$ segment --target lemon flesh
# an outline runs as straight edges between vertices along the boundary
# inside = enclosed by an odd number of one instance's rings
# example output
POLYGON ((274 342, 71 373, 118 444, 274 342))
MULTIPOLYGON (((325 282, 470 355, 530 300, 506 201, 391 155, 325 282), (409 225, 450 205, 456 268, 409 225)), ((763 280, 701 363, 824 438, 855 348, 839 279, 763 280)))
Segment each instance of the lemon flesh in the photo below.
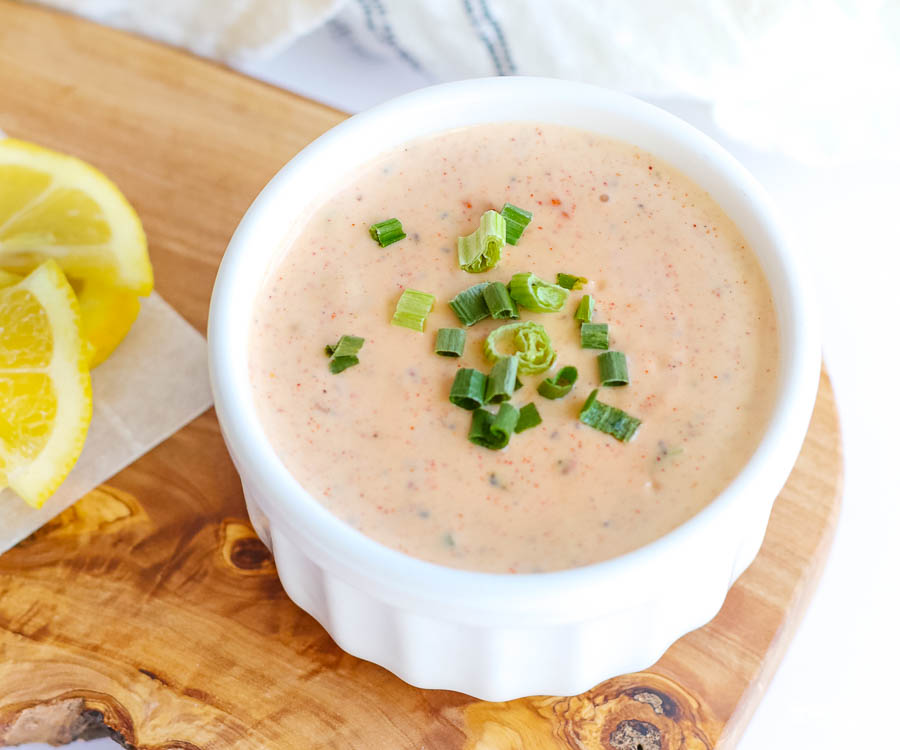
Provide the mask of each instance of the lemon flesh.
POLYGON ((140 296, 149 294, 153 286, 153 275, 147 251, 146 238, 137 214, 116 186, 98 170, 79 159, 12 138, 0 139, 0 269, 25 274, 47 259, 55 259, 68 278, 92 280, 110 286, 129 290, 140 296))
MULTIPOLYGON (((79 303, 81 315, 83 331, 91 352, 90 367, 95 367, 107 359, 127 334, 140 312, 140 301, 138 296, 131 291, 108 286, 101 283, 90 281, 81 282, 75 281, 72 285, 79 303)), ((0 288, 20 282, 23 277, 0 269, 0 288)))
POLYGON ((8 486, 32 506, 39 507, 56 489, 77 461, 84 444, 92 412, 92 398, 89 365, 90 350, 83 336, 78 300, 60 268, 54 261, 46 261, 20 282, 0 289, 0 487, 8 486))

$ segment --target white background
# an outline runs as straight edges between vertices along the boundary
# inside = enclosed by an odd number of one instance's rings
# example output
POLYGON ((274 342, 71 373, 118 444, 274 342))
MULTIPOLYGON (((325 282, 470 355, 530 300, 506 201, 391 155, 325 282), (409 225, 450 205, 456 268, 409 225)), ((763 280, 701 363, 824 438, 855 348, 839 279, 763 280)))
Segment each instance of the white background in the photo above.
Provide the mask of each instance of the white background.
MULTIPOLYGON (((899 342, 900 333, 900 164, 875 161, 851 163, 830 169, 807 167, 781 155, 762 153, 729 140, 713 124, 706 105, 677 101, 654 101, 717 139, 751 170, 773 195, 797 252, 804 257, 818 288, 823 323, 825 360, 837 392, 844 439, 846 481, 843 509, 833 550, 821 584, 796 637, 741 742, 739 750, 774 750, 802 748, 900 748, 900 740, 891 723, 896 713, 893 677, 900 669, 898 575, 900 571, 900 493, 896 474, 900 458, 899 342)), ((327 27, 298 42, 274 60, 245 69, 249 73, 350 112, 432 82, 391 60, 349 55, 327 27)), ((107 739, 90 743, 89 750, 119 747, 107 739)))

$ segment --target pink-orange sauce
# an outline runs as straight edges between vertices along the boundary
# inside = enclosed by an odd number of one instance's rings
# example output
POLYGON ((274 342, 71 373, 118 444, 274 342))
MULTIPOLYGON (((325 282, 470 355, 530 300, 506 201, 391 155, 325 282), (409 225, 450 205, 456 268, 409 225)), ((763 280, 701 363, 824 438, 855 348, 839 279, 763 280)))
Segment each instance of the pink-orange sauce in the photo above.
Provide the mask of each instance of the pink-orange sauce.
POLYGON ((332 513, 375 540, 416 557, 453 567, 496 572, 538 572, 581 566, 630 551, 670 531, 705 507, 736 475, 756 448, 772 410, 778 354, 775 313, 770 290, 751 248, 715 201, 682 173, 634 146, 563 126, 518 123, 470 127, 414 142, 373 160, 311 213, 272 268, 256 302, 250 342, 250 373, 258 413, 277 454, 297 480, 332 513), (503 280, 527 270, 551 282, 560 271, 589 278, 558 314, 521 313, 545 325, 559 354, 552 372, 525 378, 512 403, 536 402, 544 422, 514 437, 506 450, 490 451, 466 440, 472 415, 447 401, 457 368, 491 369, 481 350, 487 334, 505 321, 482 321, 469 329, 464 357, 450 360, 432 353, 437 328, 461 326, 447 303, 456 293, 480 281, 503 280), (633 441, 623 444, 578 422, 579 408, 598 382, 597 351, 581 349, 574 309, 585 292, 596 298, 594 321, 610 324, 610 348, 627 353, 631 385, 600 389, 599 398, 644 421, 633 441), (505 247, 501 263, 486 274, 468 274, 457 267, 456 238, 475 230, 482 212, 508 201, 535 214, 518 245, 505 247), (434 294, 437 300, 423 334, 388 324, 398 298, 406 287, 434 294), (358 366, 331 375, 324 349, 344 333, 366 338, 358 366), (553 402, 536 394, 537 383, 563 365, 575 365, 581 374, 572 394, 553 402), (409 238, 383 249, 369 237, 368 225, 392 217, 400 218, 409 238))

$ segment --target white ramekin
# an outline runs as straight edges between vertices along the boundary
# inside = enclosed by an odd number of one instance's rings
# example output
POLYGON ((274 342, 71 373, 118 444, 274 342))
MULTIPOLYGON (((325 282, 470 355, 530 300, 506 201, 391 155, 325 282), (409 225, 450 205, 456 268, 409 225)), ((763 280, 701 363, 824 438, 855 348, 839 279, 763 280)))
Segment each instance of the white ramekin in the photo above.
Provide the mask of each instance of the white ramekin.
POLYGON ((752 560, 762 542, 771 507, 799 452, 815 400, 820 364, 818 326, 807 283, 775 222, 771 201, 750 174, 717 144, 673 115, 624 95, 574 82, 520 77, 472 80, 418 90, 349 119, 307 146, 274 177, 250 207, 230 242, 217 276, 209 317, 210 367, 215 403, 222 432, 239 473, 253 526, 273 553, 287 595, 319 621, 345 651, 382 665, 413 685, 461 691, 486 700, 505 700, 532 694, 577 694, 614 675, 648 667, 675 639, 713 618, 731 585, 752 560), (695 517, 657 541, 619 558, 577 569, 543 574, 504 575, 460 571, 414 559, 369 539, 324 510, 289 473, 268 442, 254 408, 248 373, 249 323, 254 302, 265 275, 294 232, 305 208, 316 204, 363 163, 400 143, 441 131, 481 123, 525 120, 571 125, 628 141, 675 165, 707 190, 734 220, 758 255, 774 296, 780 330, 781 355, 777 401, 768 431, 747 466, 719 497, 695 517))

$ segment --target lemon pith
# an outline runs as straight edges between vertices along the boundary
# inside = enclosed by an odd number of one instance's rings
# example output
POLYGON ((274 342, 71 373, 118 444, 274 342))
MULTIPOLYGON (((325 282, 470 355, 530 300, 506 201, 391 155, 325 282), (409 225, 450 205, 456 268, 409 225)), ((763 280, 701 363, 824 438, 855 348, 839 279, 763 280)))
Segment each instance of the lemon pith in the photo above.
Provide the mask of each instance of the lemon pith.
POLYGON ((39 507, 59 485, 74 465, 84 444, 92 412, 92 399, 89 369, 89 350, 82 332, 79 306, 74 293, 58 265, 48 260, 19 283, 0 289, 0 486, 8 486, 34 507, 39 507))

